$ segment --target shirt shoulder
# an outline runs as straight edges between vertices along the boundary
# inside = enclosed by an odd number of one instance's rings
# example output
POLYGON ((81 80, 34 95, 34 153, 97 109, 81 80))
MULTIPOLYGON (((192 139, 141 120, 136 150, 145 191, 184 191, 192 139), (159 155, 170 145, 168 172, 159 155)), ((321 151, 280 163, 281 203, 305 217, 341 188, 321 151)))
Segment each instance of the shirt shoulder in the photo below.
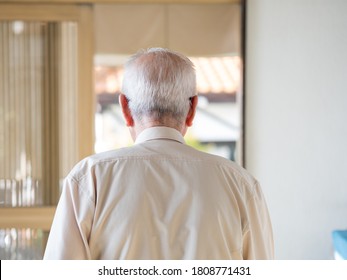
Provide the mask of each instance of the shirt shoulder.
POLYGON ((216 165, 220 167, 220 169, 227 173, 229 173, 236 177, 240 178, 241 180, 250 185, 254 185, 258 183, 254 176, 248 171, 243 167, 237 163, 231 160, 218 155, 210 154, 205 152, 199 151, 191 147, 187 146, 189 148, 193 150, 194 150, 195 157, 198 158, 203 161, 212 165, 216 165))
POLYGON ((121 149, 107 151, 91 155, 79 161, 71 170, 67 176, 67 178, 77 181, 79 181, 85 176, 91 172, 98 164, 110 162, 111 163, 117 160, 127 157, 131 155, 135 155, 132 147, 119 148, 121 149))
POLYGON ((178 162, 183 161, 191 164, 202 165, 206 168, 208 168, 203 170, 218 170, 219 176, 223 176, 226 180, 235 182, 236 181, 242 186, 247 188, 249 192, 254 193, 257 183, 257 181, 248 171, 238 164, 226 158, 200 151, 190 146, 172 141, 150 141, 119 149, 100 153, 89 156, 77 163, 68 175, 69 178, 78 182, 95 171, 100 165, 103 168, 112 167, 114 163, 119 162, 126 164, 133 160, 137 161, 142 160, 148 162, 159 160, 172 161, 178 162))

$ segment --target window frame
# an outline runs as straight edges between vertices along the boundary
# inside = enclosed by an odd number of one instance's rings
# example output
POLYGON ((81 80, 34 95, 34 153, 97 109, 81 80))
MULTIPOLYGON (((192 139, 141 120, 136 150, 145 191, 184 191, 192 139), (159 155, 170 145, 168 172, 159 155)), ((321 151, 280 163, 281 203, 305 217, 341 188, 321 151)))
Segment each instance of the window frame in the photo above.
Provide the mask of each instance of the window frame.
MULTIPOLYGON (((31 1, 21 1, 29 3, 6 3, 0 2, 0 21, 13 21, 17 20, 28 21, 48 21, 52 22, 69 21, 77 23, 78 29, 78 75, 77 79, 78 89, 75 97, 77 101, 77 121, 78 126, 77 137, 77 158, 81 159, 93 153, 94 147, 94 105, 95 101, 93 83, 93 57, 94 53, 93 46, 93 34, 92 5, 70 4, 30 4, 31 1)), ((0 228, 24 228, 41 229, 46 231, 50 230, 51 225, 55 211, 57 205, 50 205, 39 207, 0 207, 0 228)), ((58 201, 60 193, 55 192, 52 201, 58 201)))

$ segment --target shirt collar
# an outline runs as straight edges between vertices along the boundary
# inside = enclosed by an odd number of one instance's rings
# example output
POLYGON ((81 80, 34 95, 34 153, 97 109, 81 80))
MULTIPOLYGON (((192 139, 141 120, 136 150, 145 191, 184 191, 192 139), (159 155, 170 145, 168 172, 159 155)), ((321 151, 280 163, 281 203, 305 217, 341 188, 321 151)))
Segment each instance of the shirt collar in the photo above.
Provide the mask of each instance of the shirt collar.
POLYGON ((137 136, 135 143, 136 144, 151 140, 163 139, 176 141, 184 144, 185 142, 183 137, 181 133, 175 129, 167 127, 152 127, 144 130, 137 136))

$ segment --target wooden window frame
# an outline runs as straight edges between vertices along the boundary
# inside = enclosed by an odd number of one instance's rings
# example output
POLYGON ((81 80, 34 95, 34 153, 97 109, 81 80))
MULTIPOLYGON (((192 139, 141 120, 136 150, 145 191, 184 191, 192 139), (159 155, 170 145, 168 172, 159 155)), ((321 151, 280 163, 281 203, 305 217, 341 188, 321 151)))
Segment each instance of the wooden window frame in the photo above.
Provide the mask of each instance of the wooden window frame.
MULTIPOLYGON (((93 57, 94 53, 93 46, 93 35, 92 6, 84 4, 72 4, 72 0, 70 4, 60 4, 64 1, 55 1, 56 4, 30 4, 31 1, 22 1, 18 3, 0 0, 0 21, 8 20, 11 21, 17 20, 30 21, 49 21, 54 22, 65 21, 69 21, 77 23, 78 29, 78 89, 76 98, 77 102, 77 122, 78 126, 77 137, 77 145, 78 149, 77 154, 79 160, 93 153, 94 149, 94 128, 95 100, 93 86, 93 57)), ((56 207, 52 206, 36 207, 0 207, 0 228, 26 228, 41 229, 49 232, 51 225, 56 207)))

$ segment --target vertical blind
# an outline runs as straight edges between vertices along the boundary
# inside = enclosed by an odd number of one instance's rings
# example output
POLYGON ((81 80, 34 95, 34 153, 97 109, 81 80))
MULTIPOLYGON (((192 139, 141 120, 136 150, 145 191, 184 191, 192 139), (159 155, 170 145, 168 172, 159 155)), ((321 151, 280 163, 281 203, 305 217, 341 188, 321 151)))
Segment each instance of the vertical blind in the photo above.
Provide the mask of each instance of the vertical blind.
POLYGON ((42 54, 43 50, 43 26, 39 23, 7 22, 0 22, 0 96, 1 100, 0 111, 0 118, 1 122, 0 129, 0 194, 2 206, 30 206, 43 204, 43 188, 42 184, 43 164, 42 148, 43 144, 43 110, 42 106, 43 96, 44 66, 42 54))
POLYGON ((17 21, 7 22, 0 22, 0 149, 0 205, 13 207, 52 204, 57 196, 59 182, 75 162, 76 158, 76 111, 77 71, 76 67, 77 51, 77 26, 71 22, 59 23, 25 22, 17 21))
MULTIPOLYGON (((0 207, 27 207, 49 205, 55 205, 59 196, 61 181, 77 160, 77 37, 77 24, 71 22, 0 21, 0 207)), ((32 259, 41 258, 44 241, 44 234, 42 230, 25 228, 0 229, 0 259, 32 259)))

